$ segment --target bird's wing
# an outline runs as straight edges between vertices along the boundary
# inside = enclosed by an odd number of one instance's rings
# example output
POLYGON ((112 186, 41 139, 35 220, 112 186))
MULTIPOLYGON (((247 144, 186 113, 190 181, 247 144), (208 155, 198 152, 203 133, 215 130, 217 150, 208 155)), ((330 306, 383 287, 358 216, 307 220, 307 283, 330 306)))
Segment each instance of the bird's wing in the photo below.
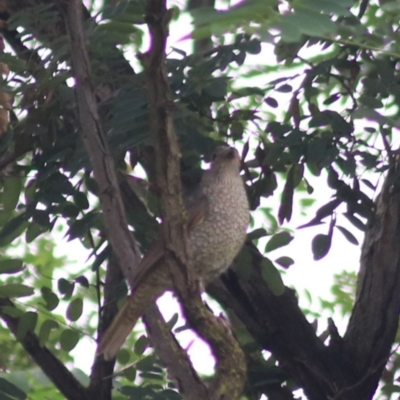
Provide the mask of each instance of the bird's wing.
MULTIPOLYGON (((161 234, 149 248, 139 265, 139 271, 134 280, 134 288, 138 287, 147 277, 150 274, 157 268, 158 262, 162 259, 164 251, 164 240, 161 234)), ((207 213, 208 204, 206 196, 204 194, 196 195, 196 200, 190 202, 187 206, 188 218, 187 223, 188 235, 197 226, 202 223, 207 213)))

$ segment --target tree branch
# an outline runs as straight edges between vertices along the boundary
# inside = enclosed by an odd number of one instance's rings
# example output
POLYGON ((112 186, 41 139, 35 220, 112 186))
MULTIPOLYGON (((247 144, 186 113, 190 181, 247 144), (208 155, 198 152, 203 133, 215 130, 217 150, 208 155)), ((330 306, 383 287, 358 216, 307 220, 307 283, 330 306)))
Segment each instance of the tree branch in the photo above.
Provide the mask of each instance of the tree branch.
POLYGON ((140 259, 140 253, 127 225, 113 160, 106 140, 103 133, 97 109, 97 104, 92 85, 89 59, 85 45, 86 41, 83 27, 82 4, 81 0, 70 0, 66 19, 72 65, 75 79, 75 91, 83 141, 91 161, 95 178, 99 188, 99 195, 107 232, 109 240, 125 277, 131 284, 134 273, 140 259))
MULTIPOLYGON (((197 399, 201 400, 207 397, 207 391, 192 365, 186 353, 181 347, 160 313, 155 303, 142 317, 152 344, 157 354, 162 362, 166 367, 170 378, 176 382, 180 392, 186 399, 197 399), (195 397, 191 397, 194 393, 195 397)), ((120 176, 120 186, 125 206, 128 216, 131 214, 140 215, 143 224, 136 224, 135 228, 141 225, 148 231, 159 226, 155 218, 151 217, 142 201, 138 197, 137 193, 130 185, 131 178, 126 176, 120 176)))
MULTIPOLYGON (((89 400, 92 398, 87 395, 85 388, 81 384, 71 373, 61 361, 50 352, 46 347, 41 345, 36 335, 29 331, 20 342, 26 351, 34 361, 67 399, 74 400, 89 400)), ((14 304, 8 299, 0 298, 0 317, 6 324, 15 337, 17 334, 19 319, 11 316, 4 311, 2 307, 10 307, 15 308, 14 304)))
POLYGON ((182 348, 168 326, 165 322, 162 315, 156 306, 152 305, 146 312, 143 317, 144 322, 148 333, 151 339, 152 344, 157 354, 166 367, 171 379, 176 382, 180 393, 186 400, 200 400, 207 399, 208 391, 193 367, 187 354, 182 348))
POLYGON ((380 377, 388 359, 398 329, 400 297, 400 210, 400 161, 398 157, 388 173, 382 191, 377 200, 376 213, 367 230, 362 249, 360 269, 358 279, 356 301, 343 342, 345 355, 353 364, 358 384, 352 388, 343 392, 339 399, 370 398, 376 390, 380 377))
POLYGON ((246 374, 246 364, 244 355, 237 341, 232 335, 231 330, 211 314, 204 305, 199 294, 198 283, 195 278, 186 247, 185 211, 183 207, 179 165, 179 148, 174 130, 172 114, 173 98, 167 80, 165 65, 165 48, 171 11, 166 9, 165 0, 148 0, 146 7, 146 20, 149 26, 151 41, 151 48, 146 54, 141 56, 141 60, 144 66, 150 100, 149 104, 150 124, 154 139, 156 162, 156 183, 161 193, 165 222, 163 226, 166 249, 166 259, 176 289, 186 317, 193 328, 210 344, 216 358, 216 379, 207 398, 212 400, 223 399, 239 399, 242 393, 246 374))
MULTIPOLYGON (((98 314, 101 315, 98 331, 99 337, 109 327, 118 311, 117 304, 115 300, 115 288, 121 283, 123 279, 122 269, 118 265, 114 255, 112 254, 109 258, 107 266, 104 288, 104 298, 102 312, 98 314)), ((99 400, 111 400, 112 382, 112 376, 115 365, 115 360, 106 361, 101 357, 97 357, 95 354, 89 385, 87 391, 90 397, 91 398, 99 400)))

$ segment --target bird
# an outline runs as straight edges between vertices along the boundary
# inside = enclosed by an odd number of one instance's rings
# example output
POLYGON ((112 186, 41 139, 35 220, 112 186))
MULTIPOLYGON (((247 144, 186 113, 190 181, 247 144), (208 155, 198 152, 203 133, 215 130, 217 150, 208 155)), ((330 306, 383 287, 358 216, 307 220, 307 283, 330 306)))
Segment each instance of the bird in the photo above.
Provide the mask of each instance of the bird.
MULTIPOLYGON (((238 152, 235 148, 227 146, 219 146, 215 149, 209 170, 204 171, 199 186, 187 200, 187 247, 195 272, 198 276, 202 287, 214 280, 228 268, 244 244, 250 217, 249 208, 244 182, 240 174, 241 159, 238 152)), ((164 243, 161 235, 150 247, 140 262, 137 274, 133 281, 134 293, 129 296, 109 327, 101 338, 97 351, 98 355, 103 354, 104 360, 110 360, 114 358, 139 319, 153 302, 167 290, 174 290, 168 267, 163 262, 164 243)))

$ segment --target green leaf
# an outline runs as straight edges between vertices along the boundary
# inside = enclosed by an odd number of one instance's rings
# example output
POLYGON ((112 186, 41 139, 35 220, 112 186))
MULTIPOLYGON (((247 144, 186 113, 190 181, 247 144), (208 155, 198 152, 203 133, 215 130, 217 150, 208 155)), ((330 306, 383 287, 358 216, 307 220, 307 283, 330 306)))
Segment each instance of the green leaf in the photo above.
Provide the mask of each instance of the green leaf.
POLYGON ((221 78, 216 78, 214 79, 206 86, 203 89, 208 95, 214 99, 222 99, 226 96, 227 92, 227 83, 228 81, 226 77, 219 77, 221 78))
POLYGON ((264 102, 268 105, 273 108, 277 108, 279 105, 279 104, 276 99, 271 97, 268 97, 264 99, 264 102))
POLYGON ((70 329, 66 329, 61 333, 60 338, 60 343, 61 347, 64 351, 69 352, 74 349, 78 342, 80 336, 78 332, 74 330, 70 329))
POLYGON ((85 210, 89 208, 89 203, 86 194, 82 192, 75 192, 73 196, 74 201, 80 210, 85 210))
POLYGON ((131 367, 124 369, 123 374, 126 379, 131 382, 132 382, 136 379, 137 371, 132 365, 131 367))
POLYGON ((275 260, 275 262, 284 268, 287 268, 294 264, 294 260, 291 258, 286 256, 282 256, 275 260))
POLYGON ((6 177, 3 190, 3 206, 5 211, 13 211, 16 209, 22 188, 22 178, 17 176, 13 177, 6 177))
POLYGON ((338 225, 336 225, 336 227, 345 237, 349 242, 355 245, 358 245, 359 243, 355 236, 349 231, 345 228, 338 225))
POLYGON ((151 380, 157 380, 161 381, 165 379, 163 377, 161 374, 152 372, 144 372, 140 373, 140 379, 151 380))
POLYGON ((24 313, 24 311, 13 306, 2 306, 1 308, 2 312, 15 318, 17 318, 21 317, 24 313))
POLYGON ((155 356, 153 355, 149 355, 140 360, 136 365, 137 369, 140 371, 151 371, 153 367, 156 360, 155 356))
POLYGON ((59 299, 57 295, 49 288, 45 286, 41 288, 41 291, 42 297, 45 302, 45 306, 47 310, 51 311, 55 309, 58 305, 59 303, 59 299))
POLYGON ((11 283, 13 284, 10 284, 0 285, 0 296, 3 297, 16 298, 30 296, 34 294, 34 289, 31 287, 21 284, 11 283))
POLYGON ((3 227, 0 232, 0 246, 4 246, 8 245, 15 239, 22 234, 28 225, 27 217, 25 214, 21 214, 7 222, 3 227))
POLYGON ((312 243, 312 252, 314 256, 314 260, 319 260, 326 256, 330 249, 331 245, 331 236, 329 235, 322 234, 318 234, 313 238, 312 243))
POLYGON ((35 223, 29 223, 25 234, 25 239, 27 243, 31 243, 32 242, 38 237, 44 233, 48 231, 48 228, 42 225, 35 223))
POLYGON ((373 109, 381 108, 384 106, 381 100, 373 96, 361 95, 358 100, 362 105, 369 107, 373 109))
POLYGON ((364 232, 366 230, 366 226, 364 222, 363 222, 352 214, 348 213, 345 213, 343 214, 355 227, 364 232))
POLYGON ((274 267, 273 263, 267 258, 264 258, 261 263, 261 272, 264 279, 270 289, 274 295, 279 296, 283 294, 285 290, 285 287, 282 280, 281 275, 278 270, 274 267))
POLYGON ((38 334, 40 345, 44 346, 48 340, 51 330, 59 328, 59 324, 55 321, 50 319, 46 319, 42 324, 40 328, 39 335, 38 334))
POLYGON ((27 394, 6 379, 0 377, 0 398, 6 400, 22 400, 27 399, 27 394))
POLYGON ((247 53, 255 55, 260 53, 262 49, 261 47, 261 43, 258 39, 255 39, 251 40, 242 44, 241 48, 247 52, 247 53))
POLYGON ((260 96, 264 96, 265 92, 261 89, 257 87, 246 87, 233 91, 231 96, 230 97, 231 100, 249 96, 257 95, 260 96))
POLYGON ((275 89, 277 92, 286 93, 291 93, 293 91, 293 87, 291 85, 287 84, 284 84, 280 86, 275 88, 275 89))
POLYGON ((21 316, 19 320, 17 330, 16 337, 19 341, 23 340, 28 332, 33 332, 36 326, 38 318, 38 314, 35 312, 28 311, 21 316))
POLYGON ((270 252, 281 247, 285 246, 290 243, 293 239, 293 236, 288 232, 284 231, 277 234, 273 236, 272 237, 268 242, 265 248, 265 252, 270 252))
POLYGON ((267 231, 263 228, 258 228, 248 233, 247 236, 247 240, 252 241, 252 240, 256 240, 260 238, 268 235, 267 231))
POLYGON ((234 140, 236 140, 241 139, 244 131, 244 127, 242 122, 238 121, 234 121, 231 125, 230 130, 230 134, 234 140))
POLYGON ((171 317, 169 321, 167 321, 167 324, 170 330, 172 330, 178 321, 179 317, 179 315, 178 313, 174 313, 172 317, 171 317))
POLYGON ((82 275, 75 278, 75 282, 79 283, 79 284, 85 288, 89 288, 89 282, 87 278, 84 276, 82 275))
POLYGON ((68 237, 69 235, 69 240, 72 240, 79 237, 83 237, 89 229, 91 229, 94 225, 98 218, 98 213, 94 211, 92 211, 84 216, 84 217, 72 223, 68 231, 67 232, 68 237))
POLYGON ((272 25, 272 26, 280 31, 282 40, 275 48, 275 52, 279 61, 285 60, 290 57, 291 58, 297 54, 290 54, 289 45, 291 50, 293 46, 296 46, 296 51, 298 51, 297 44, 302 38, 302 34, 297 26, 295 26, 288 20, 284 19, 280 19, 280 20, 272 25))
MULTIPOLYGON (((318 12, 319 11, 328 14, 334 14, 339 16, 352 15, 346 7, 352 7, 353 3, 345 6, 335 1, 329 0, 302 0, 301 5, 314 10, 318 12)), ((350 1, 347 2, 350 3, 350 1)))
POLYGON ((116 358, 118 362, 122 365, 124 365, 128 363, 130 359, 130 353, 128 350, 124 349, 120 349, 117 353, 116 358))
POLYGON ((282 193, 280 205, 278 213, 278 219, 281 226, 285 220, 288 222, 290 221, 292 214, 293 196, 294 192, 293 181, 292 177, 289 174, 285 183, 284 189, 282 193))
POLYGON ((149 345, 149 342, 147 337, 143 335, 141 335, 135 343, 134 348, 135 355, 136 354, 141 356, 149 345))
POLYGON ((58 289, 60 293, 64 295, 64 300, 68 300, 72 295, 74 290, 75 284, 70 282, 67 280, 63 278, 60 278, 58 281, 58 289))
POLYGON ((25 268, 21 259, 7 259, 5 260, 1 260, 0 263, 0 274, 12 274, 23 271, 25 268))
POLYGON ((82 314, 83 308, 83 302, 82 298, 78 297, 77 297, 69 303, 66 313, 67 319, 73 322, 78 320, 82 314))
POLYGON ((5 210, 0 210, 0 226, 2 226, 7 223, 13 214, 13 211, 15 210, 11 210, 3 211, 5 210))
POLYGON ((335 23, 331 20, 329 16, 307 9, 297 9, 294 13, 290 14, 286 14, 282 16, 282 21, 289 23, 298 28, 301 33, 312 36, 326 36, 324 35, 335 33, 337 29, 335 23))
POLYGON ((49 212, 46 210, 35 210, 31 212, 33 222, 50 229, 51 225, 50 221, 49 212))

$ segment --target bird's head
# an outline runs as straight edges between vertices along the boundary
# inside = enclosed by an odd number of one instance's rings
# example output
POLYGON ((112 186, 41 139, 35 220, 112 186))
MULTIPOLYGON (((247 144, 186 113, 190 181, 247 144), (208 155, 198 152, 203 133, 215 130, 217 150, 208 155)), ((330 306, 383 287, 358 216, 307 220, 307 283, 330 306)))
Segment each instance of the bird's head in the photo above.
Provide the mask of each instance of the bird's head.
POLYGON ((238 152, 235 148, 226 146, 220 146, 215 149, 211 163, 211 170, 215 171, 216 170, 230 170, 238 173, 240 168, 241 160, 238 152))

